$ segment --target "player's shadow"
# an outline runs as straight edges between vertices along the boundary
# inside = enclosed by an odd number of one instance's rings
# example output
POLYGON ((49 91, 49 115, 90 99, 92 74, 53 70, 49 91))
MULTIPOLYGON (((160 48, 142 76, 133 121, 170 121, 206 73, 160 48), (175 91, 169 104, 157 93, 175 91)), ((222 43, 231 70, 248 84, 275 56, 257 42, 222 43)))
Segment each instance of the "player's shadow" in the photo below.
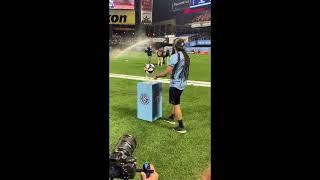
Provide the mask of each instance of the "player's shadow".
POLYGON ((124 107, 122 106, 120 107, 121 106, 117 107, 112 111, 118 111, 121 116, 126 117, 136 117, 137 115, 137 110, 134 108, 124 107))
MULTIPOLYGON (((122 105, 120 108, 120 106, 114 109, 119 112, 120 118, 126 117, 130 117, 139 120, 137 117, 137 109, 135 108, 123 107, 122 105)), ((165 122, 165 117, 162 117, 152 122, 144 121, 145 123, 149 123, 153 125, 151 126, 159 126, 157 127, 167 129, 171 130, 176 126, 179 124, 177 122, 175 125, 165 122)), ((143 121, 138 121, 141 122, 143 121)))
POLYGON ((166 118, 164 117, 162 117, 160 118, 155 121, 160 128, 169 129, 171 129, 177 125, 177 123, 175 124, 171 124, 167 122, 165 122, 166 118))

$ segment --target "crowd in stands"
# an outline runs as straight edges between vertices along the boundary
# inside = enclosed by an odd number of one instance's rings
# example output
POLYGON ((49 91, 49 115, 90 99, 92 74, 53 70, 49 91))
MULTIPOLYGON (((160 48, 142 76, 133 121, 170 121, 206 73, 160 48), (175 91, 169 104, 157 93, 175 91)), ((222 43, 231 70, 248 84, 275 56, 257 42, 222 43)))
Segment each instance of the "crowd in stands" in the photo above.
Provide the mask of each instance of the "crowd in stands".
MULTIPOLYGON (((189 42, 199 40, 211 40, 211 27, 198 29, 193 28, 189 28, 185 27, 187 28, 180 28, 178 32, 174 31, 168 32, 159 32, 161 31, 154 32, 150 32, 146 33, 146 36, 150 38, 155 38, 159 37, 164 38, 165 35, 174 35, 177 37, 188 36, 189 38, 189 42)), ((109 38, 109 46, 112 47, 117 47, 121 49, 123 47, 127 47, 134 44, 136 41, 137 43, 137 37, 135 33, 131 31, 117 31, 112 33, 109 38)))
POLYGON ((201 34, 196 34, 192 36, 189 37, 189 41, 202 40, 211 40, 211 37, 210 33, 199 33, 201 34))
POLYGON ((192 19, 192 22, 196 22, 207 21, 211 21, 211 15, 209 11, 207 11, 202 14, 192 19))
POLYGON ((134 33, 135 32, 128 32, 122 31, 124 32, 117 32, 113 33, 109 39, 109 46, 116 47, 114 46, 118 46, 120 47, 125 45, 126 46, 133 44, 135 41, 136 43, 136 37, 134 33))

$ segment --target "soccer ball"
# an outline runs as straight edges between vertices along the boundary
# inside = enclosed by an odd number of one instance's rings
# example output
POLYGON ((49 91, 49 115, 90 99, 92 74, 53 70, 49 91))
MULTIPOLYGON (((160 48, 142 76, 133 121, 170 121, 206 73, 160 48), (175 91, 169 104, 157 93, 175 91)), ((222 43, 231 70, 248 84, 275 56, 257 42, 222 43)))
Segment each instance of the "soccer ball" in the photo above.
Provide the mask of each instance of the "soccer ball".
POLYGON ((144 68, 144 70, 145 72, 150 74, 154 72, 155 68, 156 67, 152 64, 146 64, 144 68))

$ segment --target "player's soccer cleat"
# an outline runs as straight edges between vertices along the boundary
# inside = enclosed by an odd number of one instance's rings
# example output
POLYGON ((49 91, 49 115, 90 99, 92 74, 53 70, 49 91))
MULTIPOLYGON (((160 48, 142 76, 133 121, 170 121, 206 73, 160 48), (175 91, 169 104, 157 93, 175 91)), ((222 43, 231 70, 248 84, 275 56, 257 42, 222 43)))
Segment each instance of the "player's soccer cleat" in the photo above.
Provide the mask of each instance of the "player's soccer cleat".
POLYGON ((176 122, 174 120, 174 116, 172 115, 164 119, 165 122, 172 124, 176 124, 176 122))
POLYGON ((179 133, 186 133, 187 131, 183 128, 179 126, 178 126, 174 128, 175 131, 179 133))
POLYGON ((164 121, 170 123, 171 124, 175 124, 174 118, 172 117, 168 117, 167 119, 166 117, 164 121))

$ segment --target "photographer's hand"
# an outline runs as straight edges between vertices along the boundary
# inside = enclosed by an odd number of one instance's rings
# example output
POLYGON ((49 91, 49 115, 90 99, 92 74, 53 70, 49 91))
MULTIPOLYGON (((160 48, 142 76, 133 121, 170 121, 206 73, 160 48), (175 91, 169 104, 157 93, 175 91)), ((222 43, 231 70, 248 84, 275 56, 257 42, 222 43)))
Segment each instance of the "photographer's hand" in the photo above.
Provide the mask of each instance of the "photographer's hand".
POLYGON ((211 168, 209 165, 209 168, 204 171, 201 177, 201 180, 210 180, 211 178, 211 168))
POLYGON ((151 177, 147 178, 145 173, 143 172, 141 172, 141 179, 144 180, 158 180, 158 178, 159 176, 154 167, 151 163, 150 165, 150 170, 154 170, 154 172, 150 174, 150 176, 151 177))

